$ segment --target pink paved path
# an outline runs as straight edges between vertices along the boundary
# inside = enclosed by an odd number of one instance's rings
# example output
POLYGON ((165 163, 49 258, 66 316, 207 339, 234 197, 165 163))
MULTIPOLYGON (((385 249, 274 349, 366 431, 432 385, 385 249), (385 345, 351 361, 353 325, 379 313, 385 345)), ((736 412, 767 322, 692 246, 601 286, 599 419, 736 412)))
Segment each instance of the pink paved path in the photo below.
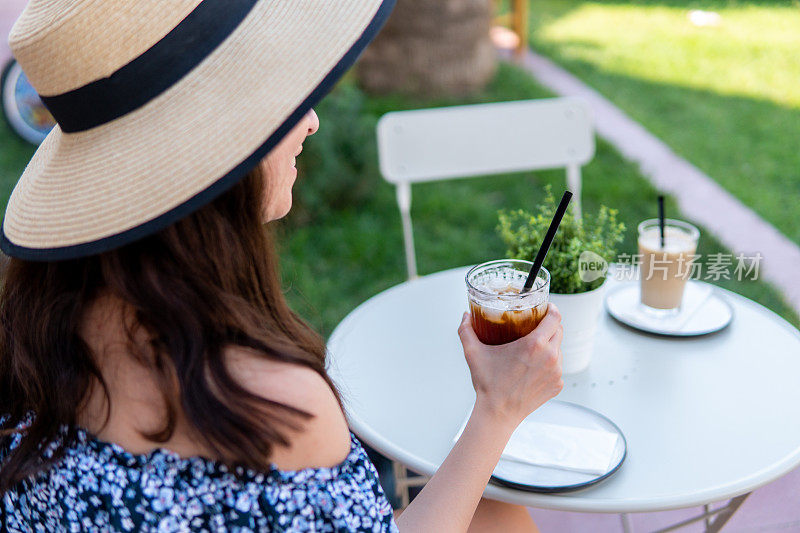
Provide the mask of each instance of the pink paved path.
MULTIPOLYGON (((800 468, 778 480, 755 491, 723 529, 727 533, 778 532, 800 532, 800 468)), ((623 531, 619 515, 609 514, 576 513, 530 509, 543 533, 614 533, 623 531)), ((700 509, 696 509, 637 514, 632 517, 635 532, 652 531, 697 514, 700 509)), ((10 56, 6 41, 8 32, 25 3, 23 0, 0 0, 0 33, 3 37, 3 41, 0 45, 0 63, 10 56)), ((688 532, 701 532, 703 527, 695 526, 682 530, 688 532)))

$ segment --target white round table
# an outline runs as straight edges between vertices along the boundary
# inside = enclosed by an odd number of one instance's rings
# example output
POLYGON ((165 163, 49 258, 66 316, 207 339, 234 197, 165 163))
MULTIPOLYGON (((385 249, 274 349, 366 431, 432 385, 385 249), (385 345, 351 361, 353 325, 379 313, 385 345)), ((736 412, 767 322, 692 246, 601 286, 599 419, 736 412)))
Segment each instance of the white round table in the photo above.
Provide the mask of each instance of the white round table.
MULTIPOLYGON (((800 463, 800 333, 780 317, 755 302, 728 291, 716 289, 733 306, 734 320, 726 329, 710 335, 691 338, 667 338, 636 332, 603 314, 590 367, 583 373, 565 376, 565 388, 557 398, 590 407, 612 419, 627 436, 628 456, 619 471, 602 483, 579 491, 555 495, 530 493, 489 484, 484 496, 512 503, 559 510, 624 513, 672 509, 706 504, 742 495, 785 474, 800 463)), ((474 392, 456 331, 466 304, 463 267, 406 282, 380 293, 359 306, 340 323, 329 340, 330 375, 341 389, 353 432, 378 451, 421 474, 432 475, 450 451, 455 433, 474 402, 474 392)))

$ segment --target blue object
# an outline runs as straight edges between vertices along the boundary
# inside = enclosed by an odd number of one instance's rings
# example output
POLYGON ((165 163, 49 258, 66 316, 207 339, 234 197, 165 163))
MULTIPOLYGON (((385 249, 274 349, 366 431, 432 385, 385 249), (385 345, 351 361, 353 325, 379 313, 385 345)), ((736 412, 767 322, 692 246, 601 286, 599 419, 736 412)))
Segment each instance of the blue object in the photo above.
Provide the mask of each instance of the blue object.
POLYGON ((0 102, 3 116, 13 132, 26 141, 36 145, 40 144, 55 125, 55 121, 28 80, 22 69, 15 60, 11 60, 5 67, 0 78, 0 102))

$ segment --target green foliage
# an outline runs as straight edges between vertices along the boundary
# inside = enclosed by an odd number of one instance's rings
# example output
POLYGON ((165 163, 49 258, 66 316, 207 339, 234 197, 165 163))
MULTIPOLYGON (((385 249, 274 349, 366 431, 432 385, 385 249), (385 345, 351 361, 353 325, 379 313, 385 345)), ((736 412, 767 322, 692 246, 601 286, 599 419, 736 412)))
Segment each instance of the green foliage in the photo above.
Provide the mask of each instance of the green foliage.
POLYGON ((0 217, 4 212, 6 204, 14 187, 25 168, 34 151, 34 147, 18 138, 11 130, 5 121, 0 118, 0 217))
MULTIPOLYGON (((583 219, 576 219, 572 209, 568 209, 560 225, 547 256, 545 266, 551 274, 550 292, 564 294, 580 293, 598 288, 603 283, 603 278, 588 283, 581 280, 579 274, 579 255, 585 251, 591 251, 610 262, 615 259, 618 246, 624 240, 625 224, 617 221, 618 210, 601 205, 596 215, 583 214, 583 219)), ((499 213, 499 224, 497 229, 508 250, 507 255, 511 258, 533 260, 554 216, 558 204, 548 183, 544 200, 531 212, 521 209, 509 211, 503 209, 499 213)))
POLYGON ((299 180, 294 189, 292 215, 289 220, 292 225, 299 226, 316 223, 336 213, 359 204, 372 196, 378 182, 375 178, 377 171, 377 158, 374 137, 376 118, 365 111, 366 96, 356 87, 348 83, 340 83, 335 90, 316 107, 321 126, 318 132, 305 142, 302 156, 297 160, 299 180))

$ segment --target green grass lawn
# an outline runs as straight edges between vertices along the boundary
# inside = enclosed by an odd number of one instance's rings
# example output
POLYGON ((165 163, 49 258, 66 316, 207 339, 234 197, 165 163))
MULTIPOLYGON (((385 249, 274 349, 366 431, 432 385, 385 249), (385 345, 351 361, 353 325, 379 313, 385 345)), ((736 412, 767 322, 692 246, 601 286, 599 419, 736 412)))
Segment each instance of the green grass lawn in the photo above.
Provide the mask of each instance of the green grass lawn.
POLYGON ((800 194, 800 3, 796 0, 751 2, 720 0, 604 1, 558 0, 536 0, 531 2, 531 43, 533 48, 547 55, 591 85, 765 218, 795 242, 800 244, 800 211, 796 200, 800 194), (689 11, 696 9, 717 12, 722 19, 716 27, 696 27, 689 22, 689 11))
MULTIPOLYGON (((306 142, 306 149, 298 160, 301 172, 294 191, 298 204, 286 221, 276 225, 287 296, 298 311, 327 335, 348 312, 372 295, 406 279, 400 222, 393 187, 382 181, 376 170, 373 126, 378 117, 389 110, 458 103, 453 101, 426 103, 399 98, 362 99, 363 106, 327 105, 343 94, 360 95, 346 80, 318 109, 322 130, 306 142), (346 120, 345 113, 360 112, 359 121, 346 120), (342 175, 347 169, 358 169, 358 177, 342 175), (337 209, 323 209, 323 202, 337 205, 337 209), (332 152, 342 154, 331 167, 332 152), (345 142, 352 136, 357 136, 358 142, 345 142), (337 189, 336 182, 349 184, 337 189)), ((565 179, 562 170, 539 173, 448 181, 414 186, 412 206, 420 274, 501 257, 506 252, 495 231, 498 208, 530 207, 541 199, 545 184, 551 183, 557 193, 564 188, 565 179)), ((595 159, 584 169, 583 209, 594 210, 601 203, 620 209, 620 219, 628 225, 623 251, 636 253, 635 226, 641 219, 654 217, 656 192, 631 163, 627 163, 608 145, 600 141, 595 159)), ((550 96, 523 71, 503 64, 486 92, 469 101, 497 101, 550 96)), ((11 138, 9 131, 0 126, 0 196, 6 197, 33 150, 11 138)), ((771 286, 761 282, 723 282, 724 286, 758 301, 797 325, 800 321, 771 286)), ((726 250, 705 234, 699 252, 705 254, 726 250)), ((668 198, 667 210, 677 214, 675 202, 668 198)))
POLYGON ((14 136, 4 120, 0 119, 0 206, 2 206, 2 212, 4 212, 10 194, 15 184, 25 167, 28 161, 34 152, 34 147, 14 136))

